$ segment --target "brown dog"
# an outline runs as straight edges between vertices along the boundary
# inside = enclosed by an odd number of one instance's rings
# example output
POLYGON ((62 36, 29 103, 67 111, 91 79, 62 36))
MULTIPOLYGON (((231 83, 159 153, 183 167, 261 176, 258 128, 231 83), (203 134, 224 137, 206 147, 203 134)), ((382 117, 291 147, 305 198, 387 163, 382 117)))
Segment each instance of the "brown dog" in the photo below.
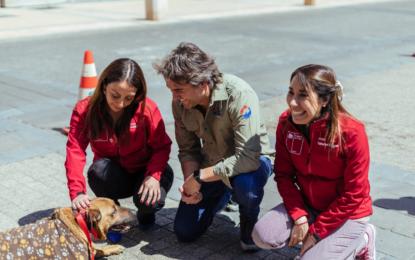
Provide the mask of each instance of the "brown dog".
MULTIPOLYGON (((42 219, 35 223, 12 229, 0 234, 0 260, 5 259, 18 259, 23 260, 27 259, 58 260, 70 260, 74 259, 81 260, 91 259, 91 247, 85 234, 80 227, 75 219, 76 213, 69 208, 57 208, 51 217, 42 219)), ((99 236, 95 239, 106 240, 106 235, 109 231, 113 232, 124 233, 128 231, 132 225, 137 225, 136 211, 117 206, 112 200, 103 198, 96 198, 91 201, 91 207, 85 210, 85 221, 89 229, 94 229, 99 236)), ((121 253, 125 247, 118 245, 111 245, 101 248, 96 248, 94 243, 92 243, 93 254, 97 258, 121 253)))

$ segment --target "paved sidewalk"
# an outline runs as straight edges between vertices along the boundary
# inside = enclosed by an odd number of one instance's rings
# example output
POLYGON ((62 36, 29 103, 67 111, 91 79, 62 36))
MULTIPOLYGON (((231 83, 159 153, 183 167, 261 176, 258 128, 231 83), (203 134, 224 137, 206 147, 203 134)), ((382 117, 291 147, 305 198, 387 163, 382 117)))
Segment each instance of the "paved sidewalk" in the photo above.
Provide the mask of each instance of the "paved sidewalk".
POLYGON ((234 16, 253 15, 306 10, 311 8, 316 9, 352 5, 358 3, 382 2, 387 0, 322 0, 318 6, 304 6, 304 0, 263 0, 259 1, 253 0, 169 0, 168 20, 160 22, 147 21, 145 15, 145 0, 129 0, 127 1, 118 1, 75 3, 71 3, 52 5, 48 8, 27 7, 23 8, 0 8, 0 40, 34 36, 56 34, 73 32, 101 30, 106 29, 156 25, 168 23, 187 22, 193 20, 199 20, 232 17, 234 16))
MULTIPOLYGON (((173 48, 181 41, 193 41, 216 58, 221 71, 236 74, 249 82, 258 94, 271 141, 275 143, 275 130, 278 116, 286 109, 285 96, 290 73, 297 67, 311 62, 329 65, 335 69, 345 88, 346 97, 344 103, 347 109, 365 124, 371 149, 370 179, 374 210, 371 221, 377 228, 377 259, 396 259, 415 260, 415 134, 414 102, 415 58, 409 57, 414 51, 415 32, 408 30, 408 25, 415 24, 415 3, 411 1, 397 1, 354 6, 358 1, 338 1, 348 7, 326 5, 318 8, 301 6, 302 1, 239 1, 238 11, 231 0, 215 1, 172 0, 172 18, 164 23, 148 22, 131 10, 138 10, 144 1, 127 1, 67 4, 55 9, 0 9, 0 136, 0 231, 32 222, 51 213, 52 208, 69 205, 64 167, 66 137, 60 133, 60 127, 67 126, 77 96, 83 51, 92 48, 99 73, 113 59, 123 56, 136 59, 143 68, 149 88, 149 96, 159 105, 170 137, 174 140, 174 128, 170 108, 170 93, 166 90, 161 78, 155 75, 150 63, 173 48)), ((194 243, 179 243, 172 233, 172 220, 180 198, 177 187, 183 182, 177 157, 177 146, 174 142, 170 162, 176 176, 166 208, 158 213, 156 227, 146 232, 136 231, 125 236, 122 243, 128 249, 121 255, 107 259, 246 259, 291 259, 299 252, 299 248, 288 248, 277 251, 262 250, 254 254, 243 254, 238 247, 238 213, 218 215, 206 236, 194 243)), ((261 215, 281 202, 274 180, 270 177, 261 209, 261 215)), ((87 154, 88 166, 92 161, 92 153, 88 147, 87 154)), ((122 205, 134 207, 129 199, 121 201, 122 205)))

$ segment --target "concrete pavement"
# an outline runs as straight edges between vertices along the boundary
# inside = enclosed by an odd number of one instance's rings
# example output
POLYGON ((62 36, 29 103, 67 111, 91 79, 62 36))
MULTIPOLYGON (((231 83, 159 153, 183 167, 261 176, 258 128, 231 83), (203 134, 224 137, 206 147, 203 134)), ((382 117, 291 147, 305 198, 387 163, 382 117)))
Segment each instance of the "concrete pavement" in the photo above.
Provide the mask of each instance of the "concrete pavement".
MULTIPOLYGON (((51 209, 69 204, 64 167, 66 137, 56 130, 68 125, 70 114, 76 99, 84 49, 93 49, 99 74, 111 60, 122 57, 134 58, 143 68, 149 88, 149 97, 157 102, 164 118, 169 135, 174 139, 174 130, 170 109, 170 93, 166 90, 162 79, 155 74, 150 62, 162 57, 181 41, 192 41, 217 58, 217 63, 222 71, 240 76, 253 86, 261 100, 261 105, 271 140, 275 140, 275 129, 278 116, 286 109, 285 96, 290 74, 296 68, 307 63, 321 63, 333 67, 345 88, 345 107, 354 115, 365 123, 370 144, 372 161, 370 170, 371 192, 374 203, 374 214, 371 219, 378 231, 377 243, 378 259, 415 259, 415 211, 414 202, 415 174, 414 105, 412 101, 415 64, 413 56, 415 35, 407 25, 415 23, 415 3, 411 1, 397 1, 380 3, 348 5, 343 7, 288 9, 266 14, 260 10, 272 8, 270 1, 264 1, 252 8, 252 1, 244 1, 246 16, 223 17, 219 14, 233 12, 231 1, 223 1, 228 7, 214 1, 201 1, 202 6, 192 5, 194 17, 200 15, 203 19, 186 19, 142 26, 140 21, 132 27, 111 27, 97 31, 72 30, 36 34, 27 23, 12 31, 26 30, 27 35, 12 35, 0 30, 0 90, 0 177, 0 231, 31 222, 50 213, 51 209), (209 16, 203 16, 210 5, 209 16)), ((182 181, 179 164, 177 160, 177 147, 174 143, 170 162, 176 173, 175 183, 170 193, 167 207, 159 213, 156 228, 146 232, 135 232, 126 236, 121 243, 128 248, 125 253, 107 259, 156 258, 197 259, 201 258, 214 259, 246 258, 251 259, 290 259, 298 253, 297 247, 277 251, 262 250, 254 254, 243 254, 238 247, 238 229, 232 221, 237 219, 237 214, 220 215, 205 237, 195 243, 179 243, 172 233, 172 220, 179 198, 177 188, 182 181)), ((36 11, 46 18, 49 11, 56 11, 56 19, 62 18, 62 26, 87 23, 73 17, 97 16, 90 10, 111 9, 111 2, 69 4, 62 8, 46 10, 12 9, 16 18, 36 11), (65 20, 66 9, 72 9, 72 18, 65 20)), ((267 185, 261 215, 282 201, 271 178, 267 185)), ((183 15, 193 1, 189 1, 176 8, 183 15)), ((33 27, 42 29, 55 26, 52 20, 33 27)), ((128 11, 114 9, 114 15, 129 15, 128 11)), ((129 199, 121 201, 123 205, 134 207, 129 199)), ((91 163, 91 153, 88 149, 88 163, 91 163)), ((290 5, 282 0, 274 3, 290 5)))
POLYGON ((52 4, 38 7, 12 8, 2 8, 0 18, 4 18, 0 24, 0 40, 45 35, 85 31, 91 31, 116 28, 158 25, 164 23, 175 23, 209 19, 233 17, 237 16, 265 14, 292 11, 297 11, 335 7, 361 3, 381 2, 386 0, 322 0, 319 6, 304 6, 304 0, 263 0, 259 1, 249 0, 238 1, 228 0, 177 0, 169 1, 168 19, 161 22, 145 21, 145 0, 125 0, 123 1, 107 1, 78 3, 52 4))

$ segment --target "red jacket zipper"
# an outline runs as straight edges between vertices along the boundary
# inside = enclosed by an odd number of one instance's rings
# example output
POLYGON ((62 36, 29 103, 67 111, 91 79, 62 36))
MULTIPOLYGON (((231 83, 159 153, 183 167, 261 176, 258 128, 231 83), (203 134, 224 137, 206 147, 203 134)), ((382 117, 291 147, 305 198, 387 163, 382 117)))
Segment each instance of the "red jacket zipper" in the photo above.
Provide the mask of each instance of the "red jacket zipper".
MULTIPOLYGON (((307 160, 308 170, 309 174, 312 174, 311 169, 310 157, 312 144, 313 138, 312 123, 310 126, 310 131, 311 135, 310 136, 310 140, 308 156, 307 160)), ((312 206, 314 206, 313 194, 312 189, 313 191, 312 187, 314 176, 313 174, 312 179, 309 184, 310 198, 312 206)))
POLYGON ((116 140, 117 149, 117 153, 120 165, 122 166, 123 165, 122 161, 122 157, 120 156, 120 152, 119 141, 116 134, 114 130, 113 129, 113 133, 116 140))
POLYGON ((314 206, 314 202, 313 197, 312 187, 314 176, 312 176, 312 179, 309 184, 310 196, 311 203, 312 205, 310 206, 314 206))

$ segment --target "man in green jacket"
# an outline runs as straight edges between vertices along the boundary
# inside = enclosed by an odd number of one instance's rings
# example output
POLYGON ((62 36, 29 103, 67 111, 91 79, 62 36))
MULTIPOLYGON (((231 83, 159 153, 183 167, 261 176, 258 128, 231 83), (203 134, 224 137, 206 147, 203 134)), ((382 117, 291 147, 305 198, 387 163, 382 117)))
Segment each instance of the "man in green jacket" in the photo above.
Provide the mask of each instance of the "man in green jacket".
POLYGON ((258 250, 251 237, 252 230, 258 216, 266 182, 272 173, 275 150, 270 148, 265 125, 261 112, 258 98, 254 90, 244 81, 236 76, 220 73, 213 59, 192 43, 182 43, 162 60, 153 64, 158 74, 162 75, 173 95, 172 108, 175 121, 175 128, 176 138, 179 148, 179 158, 184 176, 185 183, 179 188, 182 197, 174 223, 174 230, 179 239, 186 241, 192 241, 203 235, 212 222, 215 214, 225 206, 232 196, 233 200, 239 205, 241 234, 241 249, 246 250, 258 250))

